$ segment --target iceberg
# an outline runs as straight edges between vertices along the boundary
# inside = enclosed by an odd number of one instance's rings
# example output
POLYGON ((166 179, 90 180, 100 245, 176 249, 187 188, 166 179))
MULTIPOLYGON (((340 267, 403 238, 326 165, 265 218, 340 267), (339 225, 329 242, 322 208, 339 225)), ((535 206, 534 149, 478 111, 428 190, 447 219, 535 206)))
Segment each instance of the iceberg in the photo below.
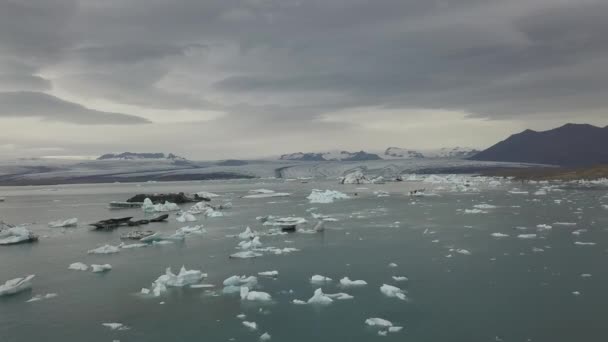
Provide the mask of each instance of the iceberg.
POLYGON ((240 294, 241 300, 254 301, 260 301, 267 302, 272 300, 272 299, 271 295, 265 292, 252 291, 251 292, 247 286, 242 286, 240 289, 240 294))
POLYGON ((268 333, 266 332, 260 336, 259 340, 263 342, 271 340, 271 335, 268 333))
POLYGON ((246 240, 241 241, 239 244, 238 248, 245 249, 245 250, 248 249, 258 248, 262 246, 262 244, 259 239, 259 236, 257 236, 252 239, 248 241, 246 240))
POLYGON ((369 326, 376 327, 386 328, 391 327, 393 326, 392 322, 389 321, 381 318, 369 318, 365 320, 365 324, 369 326))
POLYGON ((491 236, 497 238, 510 237, 508 236, 510 235, 501 233, 497 232, 494 232, 496 233, 492 233, 491 236))
POLYGON ((203 191, 199 192, 198 192, 195 194, 199 197, 206 198, 210 198, 219 197, 220 195, 214 193, 203 191))
POLYGON ((0 296, 12 295, 32 288, 32 280, 36 275, 29 275, 25 277, 12 279, 7 281, 2 285, 0 285, 0 296))
POLYGON ((519 234, 517 237, 521 239, 535 239, 537 235, 535 234, 519 234))
POLYGON ((323 204, 332 203, 337 199, 347 199, 351 197, 341 192, 332 190, 328 190, 322 191, 324 190, 313 189, 311 193, 307 198, 311 203, 319 203, 323 204))
POLYGON ((332 298, 331 298, 323 293, 321 288, 317 288, 319 289, 316 289, 313 295, 307 302, 309 304, 327 305, 332 303, 333 302, 332 298))
POLYGON ((78 220, 77 218, 69 218, 71 219, 53 221, 48 223, 48 226, 52 228, 72 227, 73 227, 77 226, 78 220))
POLYGON ((195 216, 187 212, 184 213, 176 218, 177 221, 182 223, 187 222, 193 222, 197 220, 195 216))
POLYGON ((102 323, 102 325, 112 330, 127 330, 130 328, 121 323, 102 323))
POLYGON ((223 285, 226 286, 246 286, 250 288, 251 288, 257 285, 257 278, 254 276, 239 276, 235 275, 228 278, 223 281, 223 285))
MULTIPOLYGON (((199 283, 202 279, 206 277, 207 275, 198 270, 187 270, 183 265, 177 275, 172 272, 170 267, 167 268, 164 274, 157 278, 152 284, 152 292, 155 297, 160 296, 163 292, 167 291, 167 287, 183 287, 185 286, 199 283)), ((146 294, 150 292, 148 289, 142 289, 142 293, 146 294)))
POLYGON ((38 236, 34 234, 26 228, 22 227, 12 227, 2 231, 0 231, 0 245, 7 245, 18 244, 20 243, 38 241, 38 236))
POLYGON ((249 239, 253 239, 256 235, 257 237, 257 233, 253 232, 249 226, 248 225, 243 233, 238 234, 238 238, 244 240, 249 239))
POLYGON ((380 287, 380 291, 386 296, 389 297, 395 297, 401 300, 407 300, 407 298, 404 291, 401 289, 397 287, 385 284, 384 284, 380 287))
POLYGON ((47 299, 53 298, 59 296, 55 293, 47 293, 49 294, 41 295, 36 295, 30 299, 26 301, 26 303, 35 302, 47 299))
POLYGON ((410 280, 407 277, 403 276, 392 276, 393 280, 399 282, 406 281, 410 280))
POLYGON ((257 323, 254 322, 244 321, 241 323, 246 327, 251 330, 257 330, 257 323))
POLYGON ((278 277, 279 273, 278 271, 274 270, 275 271, 270 271, 258 272, 259 277, 260 276, 269 277, 278 277))
POLYGON ((120 248, 116 246, 109 245, 105 245, 88 251, 88 254, 109 254, 118 253, 120 250, 120 248))
POLYGON ((145 212, 163 212, 176 211, 180 210, 179 206, 177 204, 166 201, 162 204, 153 204, 153 202, 148 198, 146 198, 143 203, 142 206, 142 210, 145 212))
POLYGON ((263 254, 255 252, 248 250, 249 251, 244 251, 235 253, 230 255, 230 258, 243 259, 259 257, 263 255, 263 254))
POLYGON ((291 193, 276 192, 272 192, 270 193, 260 193, 248 195, 243 196, 242 198, 247 199, 258 199, 263 198, 282 197, 287 197, 291 195, 291 193))
MULTIPOLYGON (((366 184, 373 183, 359 170, 357 170, 339 178, 339 183, 342 184, 366 184)), ((380 183, 383 179, 381 180, 379 179, 375 181, 380 183)))
POLYGON ((100 273, 109 271, 113 268, 112 267, 110 264, 91 264, 92 272, 96 273, 100 273))
POLYGON ((314 284, 325 284, 323 283, 331 282, 332 280, 331 278, 320 275, 313 275, 311 278, 310 282, 314 284))
POLYGON ((69 265, 68 269, 82 271, 87 271, 89 266, 81 262, 77 262, 69 265))
POLYGON ((340 279, 340 285, 342 285, 344 287, 350 287, 363 286, 367 285, 367 282, 363 280, 351 280, 347 277, 343 277, 345 278, 340 279))

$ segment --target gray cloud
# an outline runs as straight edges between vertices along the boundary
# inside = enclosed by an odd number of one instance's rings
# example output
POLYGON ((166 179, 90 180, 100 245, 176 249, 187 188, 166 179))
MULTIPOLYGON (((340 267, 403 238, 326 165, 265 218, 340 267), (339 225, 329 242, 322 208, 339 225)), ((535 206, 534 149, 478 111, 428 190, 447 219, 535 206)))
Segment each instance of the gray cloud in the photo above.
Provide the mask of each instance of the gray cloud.
MULTIPOLYGON (((237 126, 259 134, 299 126, 303 129, 331 131, 336 124, 321 120, 332 113, 370 108, 402 112, 403 121, 409 119, 413 108, 463 112, 471 118, 518 121, 524 126, 578 119, 605 120, 608 101, 608 20, 608 2, 601 0, 560 1, 550 0, 373 0, 173 0, 105 0, 9 0, 0 3, 0 91, 37 91, 37 97, 68 94, 74 106, 91 107, 110 112, 132 112, 155 121, 167 121, 175 111, 190 111, 202 117, 205 111, 220 111, 224 116, 206 125, 230 135, 244 136, 237 126)), ((81 116, 51 113, 43 117, 108 120, 105 113, 90 111, 81 116)), ((14 111, 26 102, 13 103, 14 111)), ((354 132, 357 125, 342 126, 354 132)))
POLYGON ((0 92, 0 117, 38 117, 48 121, 53 121, 71 123, 86 125, 96 125, 103 124, 107 125, 140 124, 150 122, 147 120, 136 116, 117 113, 106 112, 89 109, 81 105, 62 100, 56 97, 43 93, 22 91, 20 92, 0 92))

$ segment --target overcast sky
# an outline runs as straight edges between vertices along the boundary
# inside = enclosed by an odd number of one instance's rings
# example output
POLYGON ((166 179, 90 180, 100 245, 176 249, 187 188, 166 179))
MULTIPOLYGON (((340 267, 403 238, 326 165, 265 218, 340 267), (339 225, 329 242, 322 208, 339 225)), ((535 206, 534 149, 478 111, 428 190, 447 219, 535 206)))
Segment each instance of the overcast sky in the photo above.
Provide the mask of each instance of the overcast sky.
POLYGON ((423 149, 451 146, 486 147, 524 128, 547 129, 569 122, 584 122, 605 126, 608 119, 608 0, 151 0, 1 0, 0 11, 0 157, 59 155, 93 155, 116 151, 173 152, 197 159, 247 158, 300 151, 383 149, 389 146, 423 149))

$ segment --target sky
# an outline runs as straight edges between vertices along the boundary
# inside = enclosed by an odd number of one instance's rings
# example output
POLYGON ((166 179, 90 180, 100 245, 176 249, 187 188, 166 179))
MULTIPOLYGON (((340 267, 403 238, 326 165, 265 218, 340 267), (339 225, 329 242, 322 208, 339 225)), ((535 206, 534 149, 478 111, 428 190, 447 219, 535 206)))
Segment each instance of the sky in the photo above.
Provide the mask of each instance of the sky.
POLYGON ((608 0, 102 0, 1 0, 0 11, 0 157, 87 156, 113 152, 172 152, 194 159, 256 158, 301 151, 352 150, 380 151, 390 146, 418 149, 460 146, 484 148, 526 128, 545 130, 570 122, 608 125, 608 0))

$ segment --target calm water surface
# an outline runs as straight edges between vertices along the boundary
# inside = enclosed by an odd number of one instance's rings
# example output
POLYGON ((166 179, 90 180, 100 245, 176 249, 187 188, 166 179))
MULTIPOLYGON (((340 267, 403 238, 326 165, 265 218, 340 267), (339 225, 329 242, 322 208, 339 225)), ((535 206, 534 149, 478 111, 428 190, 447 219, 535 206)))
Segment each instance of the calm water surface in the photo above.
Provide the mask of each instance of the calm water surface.
MULTIPOLYGON (((478 193, 458 193, 437 189, 437 196, 412 199, 404 193, 421 185, 410 182, 343 187, 332 182, 285 182, 269 181, 194 182, 135 184, 75 185, 50 187, 0 187, 0 195, 8 198, 0 206, 0 219, 15 224, 27 224, 42 237, 36 244, 0 247, 0 282, 28 274, 36 274, 32 291, 0 299, 0 342, 27 341, 257 341, 262 333, 268 332, 274 341, 474 341, 608 341, 608 252, 608 211, 601 206, 608 203, 607 189, 570 188, 543 196, 533 196, 539 185, 518 186, 531 194, 508 194, 509 186, 484 189, 478 193), (144 217, 141 209, 108 210, 107 202, 125 199, 139 192, 210 191, 222 195, 216 202, 231 200, 234 206, 219 218, 198 218, 208 232, 202 236, 189 236, 184 243, 126 250, 110 255, 89 255, 86 251, 104 244, 118 245, 120 234, 135 228, 120 228, 112 232, 91 232, 86 223, 112 217, 144 217), (227 258, 236 251, 237 239, 226 236, 242 232, 246 226, 261 232, 268 230, 255 219, 257 215, 304 216, 314 225, 311 212, 329 215, 339 221, 327 223, 325 233, 261 237, 264 246, 295 247, 301 251, 286 255, 269 255, 244 261, 227 258), (145 298, 138 294, 170 266, 176 271, 183 265, 209 274, 203 282, 216 285, 213 289, 172 288, 160 298, 145 298), (237 295, 221 295, 223 279, 233 275, 251 275, 270 270, 280 271, 278 279, 259 278, 259 290, 272 294, 274 301, 266 305, 243 303, 237 295), (339 301, 324 307, 291 304, 293 299, 308 300, 317 287, 308 282, 315 273, 331 277, 335 281, 323 287, 325 293, 348 292, 355 299, 339 301), (328 204, 310 204, 306 198, 312 188, 335 189, 358 196, 328 204), (368 317, 381 317, 406 328, 401 332, 382 337, 363 323, 368 317), (289 198, 242 199, 249 189, 263 188, 293 193, 289 198), (67 270, 69 264, 79 261, 88 264, 110 263, 114 269, 104 274, 67 270), (385 282, 408 290, 409 303, 383 296, 378 289, 385 282), (49 221, 78 217, 79 228, 53 229, 46 227, 49 221), (368 281, 367 287, 340 289, 336 281, 345 276, 368 281), (483 202, 497 206, 486 213, 466 215, 463 211, 483 202), (258 331, 247 330, 236 316, 242 313, 258 324, 258 331), (24 302, 35 294, 58 293, 57 297, 33 303, 24 302), (105 322, 121 322, 131 329, 117 332, 100 325, 105 322), (372 192, 378 190, 389 191, 391 196, 378 198, 372 192), (517 234, 536 233, 537 239, 519 239, 517 234), (410 281, 395 283, 393 276, 407 276, 410 281), (540 223, 554 226, 549 230, 537 231, 540 223), (573 222, 576 226, 555 226, 554 222, 573 222), (504 238, 492 238, 494 231, 510 235, 504 238), (597 245, 575 245, 575 241, 593 242, 597 245), (469 256, 450 249, 467 249, 469 256), (584 229, 578 236, 571 232, 584 229)), ((169 233, 187 224, 177 223, 173 213, 169 221, 142 227, 169 233)))

